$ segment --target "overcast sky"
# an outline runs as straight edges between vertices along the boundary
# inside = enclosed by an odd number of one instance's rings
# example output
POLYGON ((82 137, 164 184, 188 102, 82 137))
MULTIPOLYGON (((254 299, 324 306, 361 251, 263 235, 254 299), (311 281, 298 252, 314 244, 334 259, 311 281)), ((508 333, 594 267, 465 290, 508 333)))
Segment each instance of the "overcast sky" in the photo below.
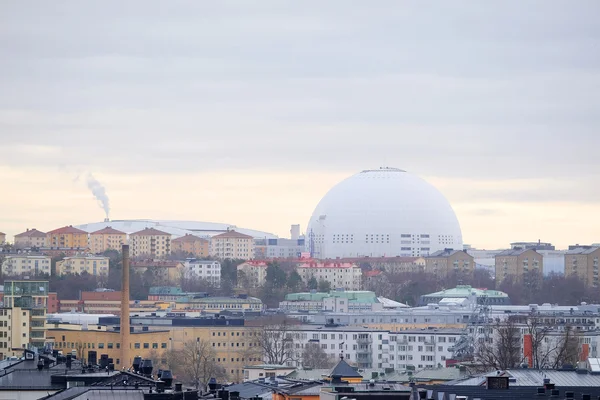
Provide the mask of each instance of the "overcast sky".
POLYGON ((99 221, 105 216, 84 183, 74 177, 89 171, 105 186, 111 202, 111 217, 202 220, 231 223, 287 236, 290 223, 305 225, 317 202, 334 183, 358 171, 384 165, 403 168, 430 181, 449 198, 461 223, 465 242, 480 247, 506 247, 509 241, 541 239, 559 244, 600 242, 600 3, 596 1, 354 1, 348 0, 304 1, 42 1, 10 0, 0 3, 0 230, 12 235, 32 226, 46 231, 63 225, 99 221))

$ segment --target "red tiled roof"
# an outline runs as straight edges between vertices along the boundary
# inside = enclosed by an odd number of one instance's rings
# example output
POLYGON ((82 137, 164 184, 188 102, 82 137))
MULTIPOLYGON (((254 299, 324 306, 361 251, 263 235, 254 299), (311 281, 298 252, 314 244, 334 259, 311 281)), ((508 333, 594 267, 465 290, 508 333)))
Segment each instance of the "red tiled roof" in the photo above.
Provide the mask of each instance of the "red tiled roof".
POLYGON ((154 228, 145 228, 144 230, 132 233, 129 235, 132 236, 171 236, 170 234, 156 229, 154 228))
POLYGON ((196 242, 201 241, 199 242, 204 242, 208 243, 208 240, 198 237, 194 235, 188 234, 186 234, 183 236, 172 240, 172 242, 196 242))
POLYGON ((48 232, 48 234, 87 234, 87 232, 79 229, 72 226, 64 226, 66 227, 59 228, 52 231, 48 232))
POLYGON ((253 237, 252 236, 240 233, 233 230, 231 230, 215 236, 212 237, 215 238, 242 238, 253 239, 253 237))
POLYGON ((126 233, 115 229, 109 226, 106 227, 102 229, 91 233, 92 235, 101 234, 111 234, 126 235, 126 233))
POLYGON ((22 233, 15 235, 15 237, 46 237, 46 233, 39 231, 35 229, 28 229, 28 230, 22 233))
POLYGON ((379 270, 372 270, 370 271, 366 271, 362 274, 366 277, 372 277, 380 275, 383 272, 379 270))

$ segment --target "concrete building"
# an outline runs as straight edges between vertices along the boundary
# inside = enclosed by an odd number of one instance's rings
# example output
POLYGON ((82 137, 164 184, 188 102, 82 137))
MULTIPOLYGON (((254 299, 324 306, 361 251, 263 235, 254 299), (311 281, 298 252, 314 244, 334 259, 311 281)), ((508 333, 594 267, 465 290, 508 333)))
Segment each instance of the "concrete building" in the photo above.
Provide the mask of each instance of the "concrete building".
POLYGON ((221 264, 219 261, 211 260, 187 259, 183 264, 184 276, 192 278, 199 278, 208 282, 215 287, 220 287, 221 279, 221 264))
POLYGON ((438 304, 446 299, 467 299, 473 304, 502 305, 511 305, 510 299, 506 293, 496 290, 480 289, 471 287, 470 285, 458 285, 456 288, 448 289, 433 293, 428 294, 421 296, 419 303, 420 306, 425 306, 429 304, 438 304))
POLYGON ((305 238, 289 239, 277 239, 255 239, 255 244, 254 259, 298 259, 305 250, 305 238))
POLYGON ((47 245, 50 247, 58 247, 75 248, 86 249, 89 245, 88 236, 87 232, 72 226, 66 226, 51 231, 47 233, 47 245))
POLYGON ((317 261, 310 261, 299 264, 296 268, 296 270, 306 284, 314 277, 318 281, 322 280, 330 283, 332 289, 361 290, 362 271, 358 265, 351 263, 342 263, 335 261, 327 261, 323 262, 317 261))
POLYGON ((285 311, 305 311, 322 312, 327 311, 334 312, 359 313, 383 310, 383 305, 379 300, 375 293, 370 291, 353 291, 333 290, 328 293, 317 292, 297 293, 293 293, 285 295, 285 300, 279 303, 279 308, 285 311))
POLYGON ((542 255, 532 249, 511 249, 498 253, 495 257, 495 277, 497 285, 509 276, 513 276, 516 280, 521 281, 530 273, 542 274, 543 268, 543 259, 542 255))
POLYGON ((429 256, 425 257, 425 271, 438 276, 443 277, 453 274, 473 275, 475 267, 474 258, 463 250, 444 249, 433 253, 429 256))
POLYGON ((146 229, 130 234, 129 240, 131 248, 131 257, 138 257, 161 258, 166 256, 171 253, 171 234, 152 228, 146 228, 146 229))
POLYGON ((31 320, 30 309, 18 307, 4 307, 0 309, 0 361, 8 357, 19 356, 22 351, 13 349, 21 349, 29 347, 30 334, 31 326, 30 327, 31 320))
POLYGON ((43 255, 34 255, 24 253, 26 254, 14 254, 6 256, 2 264, 2 272, 10 276, 30 274, 36 276, 43 273, 50 275, 51 273, 51 257, 43 255))
POLYGON ((184 265, 181 261, 159 260, 149 259, 151 260, 143 260, 131 261, 131 270, 142 275, 149 271, 160 281, 165 282, 163 283, 179 284, 185 271, 184 265))
POLYGON ((569 276, 573 275, 578 277, 584 281, 587 286, 598 287, 599 283, 599 269, 600 247, 586 246, 570 249, 565 254, 565 275, 569 276))
POLYGON ((47 234, 36 229, 27 229, 26 231, 19 234, 15 235, 14 242, 14 246, 17 248, 30 248, 34 247, 39 248, 47 246, 47 234))
POLYGON ((56 263, 56 275, 81 274, 86 273, 95 276, 108 276, 109 272, 109 257, 90 255, 76 255, 78 256, 67 257, 56 263))
POLYGON ((126 244, 127 240, 127 233, 114 229, 109 226, 104 228, 90 233, 90 249, 94 254, 98 254, 110 250, 120 251, 123 244, 126 244))
POLYGON ((200 257, 208 257, 210 253, 210 243, 208 240, 189 234, 184 235, 171 241, 172 252, 177 253, 183 253, 187 256, 200 257))
POLYGON ((21 280, 23 281, 4 281, 4 306, 10 308, 29 309, 30 321, 29 342, 31 346, 39 349, 43 349, 46 339, 46 316, 48 303, 49 289, 49 281, 21 280))
POLYGON ((237 266, 238 282, 239 287, 253 288, 258 288, 264 286, 266 279, 266 271, 269 264, 265 261, 251 260, 243 263, 237 266))
POLYGON ((263 310, 264 306, 261 300, 257 298, 244 295, 240 295, 236 297, 232 297, 218 296, 214 297, 210 296, 189 295, 189 296, 180 298, 174 303, 174 310, 188 311, 192 312, 197 311, 208 313, 217 314, 223 312, 249 313, 260 314, 263 310))
POLYGON ((211 237, 211 256, 223 259, 241 259, 248 260, 254 258, 254 240, 252 236, 247 235, 231 230, 230 231, 211 237))

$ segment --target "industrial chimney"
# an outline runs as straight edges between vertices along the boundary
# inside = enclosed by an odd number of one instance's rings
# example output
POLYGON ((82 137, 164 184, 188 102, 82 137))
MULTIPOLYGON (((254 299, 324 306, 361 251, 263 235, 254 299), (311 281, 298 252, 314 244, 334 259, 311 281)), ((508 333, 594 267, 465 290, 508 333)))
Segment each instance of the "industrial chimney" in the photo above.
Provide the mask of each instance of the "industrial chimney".
POLYGON ((130 267, 129 252, 129 245, 122 245, 122 283, 121 314, 120 328, 121 344, 121 367, 128 368, 132 365, 129 357, 130 343, 130 323, 129 300, 130 296, 129 292, 130 288, 129 281, 129 271, 130 267))

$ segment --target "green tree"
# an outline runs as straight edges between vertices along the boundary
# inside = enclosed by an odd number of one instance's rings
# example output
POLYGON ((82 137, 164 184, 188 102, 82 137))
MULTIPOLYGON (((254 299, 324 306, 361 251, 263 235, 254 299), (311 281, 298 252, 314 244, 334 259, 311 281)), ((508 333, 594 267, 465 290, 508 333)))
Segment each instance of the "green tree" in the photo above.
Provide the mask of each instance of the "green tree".
POLYGON ((314 276, 311 276, 307 283, 307 286, 309 290, 316 290, 318 287, 318 282, 314 276))
POLYGON ((281 268, 278 264, 275 263, 268 265, 266 272, 266 285, 276 288, 281 288, 285 286, 287 282, 287 276, 285 272, 281 268))
POLYGON ((300 287, 302 283, 302 279, 300 275, 299 275, 297 271, 292 271, 289 275, 288 277, 286 286, 291 290, 297 291, 300 287))
POLYGON ((331 289, 331 283, 322 279, 318 281, 318 291, 321 292, 329 292, 331 289))

